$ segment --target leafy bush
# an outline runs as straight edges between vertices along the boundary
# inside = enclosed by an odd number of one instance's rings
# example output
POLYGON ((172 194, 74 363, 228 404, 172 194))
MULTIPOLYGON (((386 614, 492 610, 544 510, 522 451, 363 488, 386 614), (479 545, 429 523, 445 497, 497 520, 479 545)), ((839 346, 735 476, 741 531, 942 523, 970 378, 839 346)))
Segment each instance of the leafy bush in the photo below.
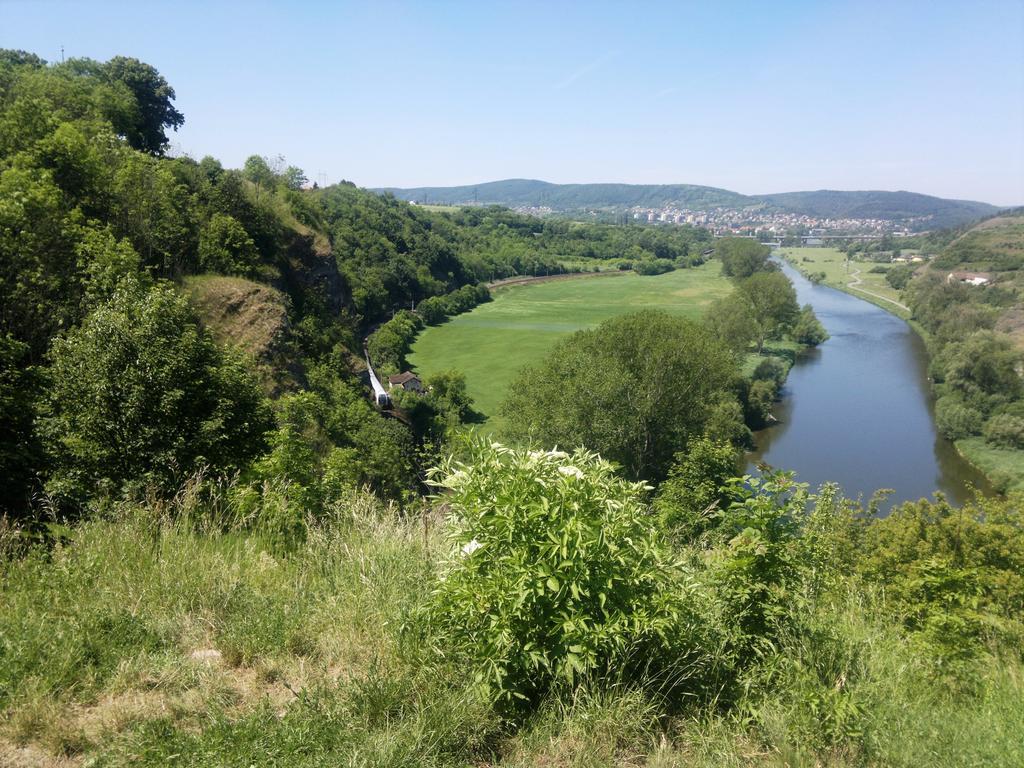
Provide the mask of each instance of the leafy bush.
POLYGON ((788 372, 785 364, 773 357, 766 357, 759 362, 752 375, 752 379, 756 381, 768 381, 774 383, 777 387, 781 387, 785 381, 788 372))
POLYGON ((223 274, 247 276, 254 274, 259 262, 259 255, 254 242, 245 229, 237 220, 228 215, 215 213, 200 232, 198 252, 201 270, 223 274))
POLYGON ((1010 414, 999 414, 991 417, 984 426, 983 433, 987 442, 1001 447, 1017 449, 1024 448, 1024 419, 1010 414))
POLYGON ((765 380, 754 380, 748 388, 745 405, 745 418, 748 425, 755 430, 768 424, 773 419, 771 409, 777 397, 778 389, 773 381, 765 380))
POLYGON ((665 259, 644 259, 634 263, 633 267, 633 271, 640 275, 658 275, 673 271, 676 267, 672 261, 665 259))
POLYGON ((511 388, 500 412, 506 417, 505 432, 512 442, 587 447, 622 465, 631 478, 663 479, 677 451, 706 432, 713 411, 719 418, 719 426, 730 434, 734 431, 723 422, 729 411, 715 407, 735 397, 733 390, 737 375, 734 355, 704 326, 660 312, 648 311, 614 317, 593 329, 580 331, 559 342, 539 365, 525 369, 511 388))
POLYGON ((684 582, 643 501, 646 486, 617 478, 611 465, 590 452, 529 452, 478 442, 469 445, 467 464, 449 462, 435 472, 436 484, 447 492, 443 499, 450 513, 447 536, 453 551, 429 603, 428 620, 443 646, 464 656, 477 680, 499 704, 533 701, 558 681, 572 685, 593 673, 628 680, 659 671, 678 682, 691 678, 700 666, 693 658, 685 669, 679 664, 696 646, 701 630, 688 605, 692 593, 684 582))
POLYGON ((938 398, 935 408, 937 428, 943 435, 952 440, 958 440, 981 433, 984 418, 980 412, 966 405, 958 397, 948 395, 938 398))
POLYGON ((816 316, 810 304, 803 307, 793 327, 792 334, 793 340, 798 343, 810 346, 817 346, 828 340, 829 334, 816 316))
POLYGON ((264 436, 270 425, 270 412, 258 384, 239 359, 220 350, 200 325, 186 298, 167 283, 145 290, 126 282, 65 338, 55 340, 51 355, 50 384, 41 425, 44 442, 51 449, 54 468, 47 488, 57 496, 77 500, 94 491, 116 492, 129 482, 148 482, 168 487, 205 465, 222 472, 242 468, 264 446, 264 436))
POLYGON ((686 453, 679 453, 667 479, 659 486, 654 507, 665 529, 674 533, 683 541, 692 541, 711 526, 716 509, 724 507, 729 497, 729 479, 737 474, 737 449, 727 441, 705 437, 692 442, 686 453))

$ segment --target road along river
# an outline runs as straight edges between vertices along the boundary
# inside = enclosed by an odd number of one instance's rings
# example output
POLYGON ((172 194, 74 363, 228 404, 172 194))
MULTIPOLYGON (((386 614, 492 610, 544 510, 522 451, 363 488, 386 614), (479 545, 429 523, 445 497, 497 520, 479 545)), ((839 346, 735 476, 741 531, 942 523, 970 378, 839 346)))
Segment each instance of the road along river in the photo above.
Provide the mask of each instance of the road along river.
POLYGON ((814 487, 826 481, 838 482, 847 497, 869 499, 876 489, 893 489, 887 505, 931 496, 937 489, 958 504, 966 499, 972 485, 987 493, 991 489, 984 476, 959 455, 951 442, 939 435, 935 427, 933 401, 927 376, 927 357, 924 343, 906 322, 863 300, 829 287, 813 284, 785 262, 781 268, 793 282, 801 305, 810 303, 832 338, 819 348, 800 357, 792 369, 774 413, 780 422, 755 434, 758 449, 748 456, 751 468, 760 462, 797 472, 797 479, 814 487))

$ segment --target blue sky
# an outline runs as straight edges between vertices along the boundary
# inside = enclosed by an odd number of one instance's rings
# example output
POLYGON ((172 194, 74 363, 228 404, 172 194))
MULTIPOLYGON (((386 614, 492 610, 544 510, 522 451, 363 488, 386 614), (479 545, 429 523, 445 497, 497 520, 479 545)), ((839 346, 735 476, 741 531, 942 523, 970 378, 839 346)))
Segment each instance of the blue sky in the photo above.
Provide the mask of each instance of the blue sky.
POLYGON ((172 138, 179 149, 197 158, 209 153, 236 167, 250 154, 283 155, 313 178, 348 179, 364 186, 449 185, 521 176, 563 182, 699 183, 751 193, 815 189, 902 189, 1003 204, 1024 204, 1024 0, 989 2, 739 2, 667 3, 481 2, 362 3, 73 2, 0 0, 0 47, 23 48, 55 61, 64 55, 104 59, 123 53, 156 65, 174 87, 187 124, 172 138))

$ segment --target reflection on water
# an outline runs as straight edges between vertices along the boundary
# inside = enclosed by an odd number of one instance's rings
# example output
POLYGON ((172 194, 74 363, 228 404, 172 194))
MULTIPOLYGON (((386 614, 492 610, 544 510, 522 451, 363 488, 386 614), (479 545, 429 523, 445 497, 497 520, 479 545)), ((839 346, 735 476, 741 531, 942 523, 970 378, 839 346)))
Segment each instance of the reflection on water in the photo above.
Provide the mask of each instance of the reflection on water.
POLYGON ((922 340, 904 321, 869 303, 832 288, 813 284, 786 263, 782 268, 795 284, 800 305, 810 303, 832 337, 823 346, 802 356, 794 366, 774 412, 780 423, 755 434, 758 447, 749 457, 751 467, 760 462, 797 472, 797 479, 815 486, 830 480, 839 483, 848 497, 868 500, 877 489, 893 489, 888 504, 931 496, 937 489, 959 504, 969 496, 969 485, 987 492, 991 489, 982 475, 962 458, 951 443, 937 433, 927 373, 927 355, 922 340))

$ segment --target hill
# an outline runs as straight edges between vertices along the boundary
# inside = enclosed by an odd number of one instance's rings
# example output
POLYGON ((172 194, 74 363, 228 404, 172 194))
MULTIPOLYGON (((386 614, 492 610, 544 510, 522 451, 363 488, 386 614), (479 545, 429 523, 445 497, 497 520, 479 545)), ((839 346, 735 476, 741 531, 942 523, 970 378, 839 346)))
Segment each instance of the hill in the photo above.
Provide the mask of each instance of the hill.
POLYGON ((469 204, 494 204, 510 206, 548 207, 561 213, 585 209, 611 210, 638 207, 659 208, 672 206, 700 210, 719 208, 762 208, 813 216, 839 218, 872 218, 895 220, 928 217, 931 228, 955 226, 997 213, 998 208, 982 202, 945 199, 911 192, 821 190, 755 195, 744 195, 720 188, 686 184, 657 185, 619 184, 554 184, 537 180, 511 179, 474 185, 447 187, 381 188, 373 191, 390 193, 399 199, 430 203, 469 204))
POLYGON ((917 193, 902 191, 847 191, 819 190, 759 195, 759 199, 771 205, 799 214, 835 218, 873 218, 891 220, 930 217, 930 225, 934 227, 949 227, 991 215, 999 210, 994 206, 983 202, 945 199, 917 193))
POLYGON ((546 206, 559 211, 640 207, 658 207, 669 204, 697 208, 757 206, 758 201, 728 190, 705 186, 684 184, 664 185, 644 185, 611 183, 589 184, 554 184, 538 180, 510 179, 474 185, 449 187, 385 188, 374 191, 391 193, 400 199, 429 203, 474 203, 513 206, 546 206))

